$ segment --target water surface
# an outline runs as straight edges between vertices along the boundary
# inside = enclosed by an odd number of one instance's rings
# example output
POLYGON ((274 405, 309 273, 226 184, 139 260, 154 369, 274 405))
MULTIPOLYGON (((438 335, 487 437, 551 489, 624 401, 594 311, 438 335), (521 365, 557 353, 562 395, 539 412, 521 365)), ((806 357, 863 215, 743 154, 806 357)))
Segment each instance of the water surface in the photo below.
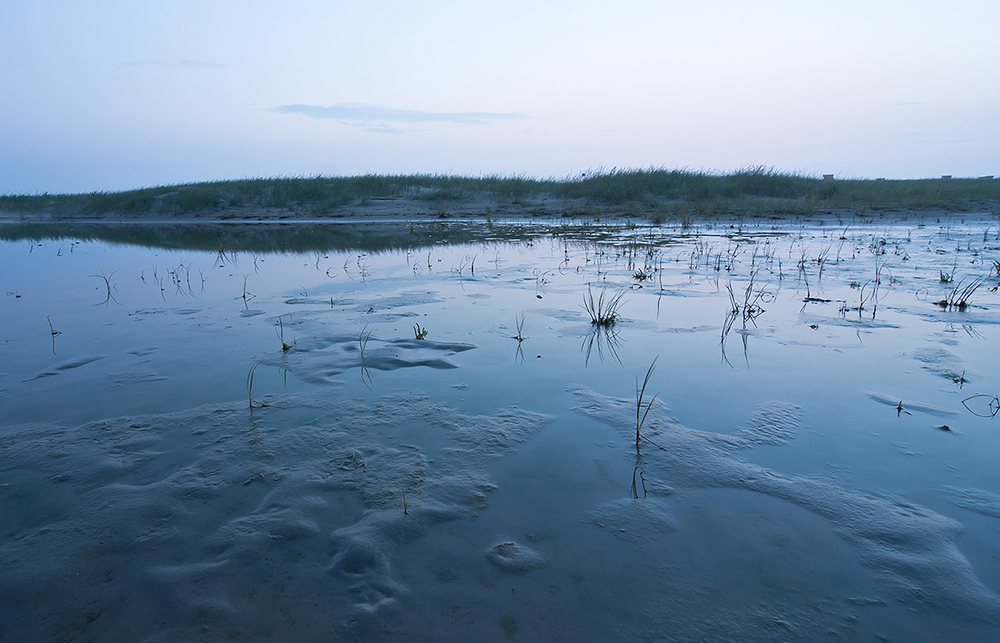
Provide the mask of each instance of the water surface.
POLYGON ((400 229, 389 239, 357 225, 313 235, 233 226, 223 238, 155 229, 113 235, 6 227, 0 247, 0 566, 0 637, 12 640, 613 640, 996 640, 1000 616, 1000 476, 997 472, 998 247, 996 219, 927 219, 889 221, 737 221, 699 226, 484 224, 447 227, 400 229), (616 324, 594 326, 583 305, 586 294, 622 297, 616 324), (641 406, 647 412, 636 448, 636 387, 656 360, 641 406))

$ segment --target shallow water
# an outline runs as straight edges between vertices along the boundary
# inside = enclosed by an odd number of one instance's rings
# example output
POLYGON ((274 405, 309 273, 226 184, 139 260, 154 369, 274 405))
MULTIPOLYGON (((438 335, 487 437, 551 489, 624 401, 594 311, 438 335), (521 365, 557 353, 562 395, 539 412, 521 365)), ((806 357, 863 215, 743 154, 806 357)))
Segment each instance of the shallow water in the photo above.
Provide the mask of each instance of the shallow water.
POLYGON ((927 220, 805 223, 758 221, 690 227, 558 226, 509 239, 483 224, 480 244, 364 244, 305 252, 175 249, 41 235, 0 242, 0 567, 0 640, 560 640, 941 640, 992 641, 1000 634, 1000 481, 996 411, 1000 242, 996 219, 927 220), (620 318, 611 328, 594 327, 582 305, 588 291, 621 296, 620 318), (642 442, 635 447, 636 387, 656 359, 643 402, 642 442), (936 304, 981 277, 964 307, 936 304))

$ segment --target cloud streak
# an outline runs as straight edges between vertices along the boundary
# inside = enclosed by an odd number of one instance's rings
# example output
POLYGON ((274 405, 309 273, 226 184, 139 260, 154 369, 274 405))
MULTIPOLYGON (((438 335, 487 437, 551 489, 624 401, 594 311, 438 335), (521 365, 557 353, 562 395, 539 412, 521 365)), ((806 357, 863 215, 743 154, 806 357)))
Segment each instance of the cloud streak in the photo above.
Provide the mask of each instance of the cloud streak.
POLYGON ((404 124, 445 123, 469 125, 481 125, 497 120, 524 119, 524 115, 509 113, 481 112, 434 112, 399 109, 375 105, 359 104, 345 104, 329 106, 320 106, 297 104, 276 106, 272 111, 285 114, 296 114, 319 119, 331 119, 357 126, 369 127, 376 124, 404 124))
POLYGON ((177 67, 194 69, 223 68, 227 66, 212 61, 192 59, 177 60, 179 61, 157 60, 136 60, 123 63, 126 66, 141 66, 164 67, 177 67))

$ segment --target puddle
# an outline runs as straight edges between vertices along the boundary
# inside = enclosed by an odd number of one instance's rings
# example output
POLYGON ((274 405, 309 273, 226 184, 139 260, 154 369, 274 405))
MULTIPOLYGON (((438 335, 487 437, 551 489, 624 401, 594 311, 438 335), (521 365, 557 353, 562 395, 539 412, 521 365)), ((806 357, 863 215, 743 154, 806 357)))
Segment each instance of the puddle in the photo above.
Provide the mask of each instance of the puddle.
POLYGON ((119 229, 49 239, 44 228, 4 228, 0 265, 6 295, 0 301, 0 633, 11 640, 479 640, 636 641, 995 640, 1000 630, 1000 481, 993 370, 1000 361, 999 226, 987 216, 941 224, 935 218, 836 221, 743 220, 690 226, 461 224, 450 245, 445 224, 427 237, 396 227, 383 239, 312 226, 311 231, 229 227, 219 239, 176 229, 144 231, 145 246, 130 245, 119 229), (619 301, 613 324, 593 325, 584 299, 619 301), (962 283, 962 307, 939 304, 955 294, 962 283))

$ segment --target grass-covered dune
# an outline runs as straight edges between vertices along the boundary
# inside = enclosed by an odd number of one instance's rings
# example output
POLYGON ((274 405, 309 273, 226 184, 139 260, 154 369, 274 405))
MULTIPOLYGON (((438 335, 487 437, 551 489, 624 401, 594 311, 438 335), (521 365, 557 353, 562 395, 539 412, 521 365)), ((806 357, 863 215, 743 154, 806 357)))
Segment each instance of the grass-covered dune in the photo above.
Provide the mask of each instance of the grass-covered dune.
POLYGON ((655 169, 596 172, 564 180, 493 176, 475 178, 439 175, 368 175, 351 177, 259 178, 156 187, 128 191, 79 194, 0 195, 0 214, 25 220, 126 218, 133 219, 192 218, 226 219, 428 214, 437 215, 545 214, 558 216, 621 215, 658 219, 718 214, 758 216, 812 213, 829 210, 926 210, 1000 212, 1000 181, 990 178, 951 178, 907 180, 834 180, 778 172, 763 168, 751 168, 728 174, 655 169))

